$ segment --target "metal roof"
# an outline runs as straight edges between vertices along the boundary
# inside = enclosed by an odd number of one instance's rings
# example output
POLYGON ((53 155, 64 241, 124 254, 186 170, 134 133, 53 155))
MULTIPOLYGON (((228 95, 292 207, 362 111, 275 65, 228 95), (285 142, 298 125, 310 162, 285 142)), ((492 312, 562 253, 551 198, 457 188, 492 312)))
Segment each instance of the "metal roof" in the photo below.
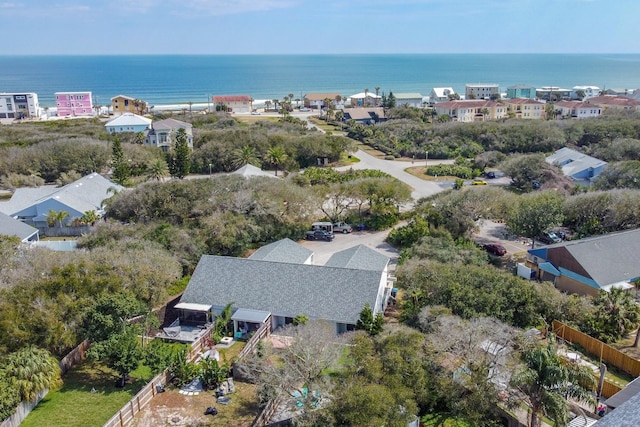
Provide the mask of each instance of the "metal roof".
POLYGON ((175 305, 174 308, 179 309, 181 309, 193 311, 202 311, 206 312, 210 311, 211 307, 211 305, 204 304, 190 303, 182 303, 182 302, 175 305))
POLYGON ((131 126, 139 126, 144 125, 149 126, 152 122, 152 120, 148 118, 131 113, 124 113, 119 116, 111 120, 105 124, 105 127, 124 126, 122 127, 131 126))
POLYGON ((271 314, 271 313, 267 311, 254 310, 241 308, 235 311, 230 320, 243 321, 253 323, 264 323, 271 314))

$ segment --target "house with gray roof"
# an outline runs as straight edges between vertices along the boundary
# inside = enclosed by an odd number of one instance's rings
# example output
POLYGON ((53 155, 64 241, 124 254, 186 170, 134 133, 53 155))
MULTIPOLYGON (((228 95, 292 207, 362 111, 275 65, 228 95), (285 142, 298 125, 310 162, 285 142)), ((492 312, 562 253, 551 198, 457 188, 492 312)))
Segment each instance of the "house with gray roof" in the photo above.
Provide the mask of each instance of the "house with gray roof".
POLYGON ((558 166, 562 169, 564 175, 576 181, 581 181, 588 185, 594 179, 603 171, 608 162, 603 161, 567 147, 565 147, 556 151, 553 155, 546 157, 546 162, 550 164, 554 164, 558 166))
POLYGON ((264 171, 258 167, 250 164, 246 164, 235 171, 230 173, 242 176, 245 178, 260 177, 265 177, 274 178, 278 179, 279 177, 275 175, 268 172, 264 171))
POLYGON ((324 265, 313 265, 304 260, 305 251, 293 248, 294 242, 281 241, 267 246, 248 258, 240 258, 206 255, 202 256, 180 300, 179 307, 190 305, 197 310, 218 313, 228 304, 232 304, 233 310, 234 332, 258 329, 262 323, 271 322, 272 330, 292 322, 297 315, 305 315, 312 320, 320 319, 331 322, 339 333, 354 329, 363 308, 368 303, 375 315, 384 311, 391 289, 387 278, 388 258, 365 246, 358 246, 337 253, 324 265))
POLYGON ((148 130, 145 131, 145 135, 144 144, 159 147, 162 151, 167 152, 171 150, 174 142, 175 136, 179 129, 183 129, 187 138, 187 144, 192 150, 193 146, 193 128, 192 124, 171 118, 155 121, 150 123, 148 130))
POLYGON ((286 238, 263 246, 254 252, 249 258, 250 259, 277 262, 284 262, 302 264, 313 264, 313 251, 310 250, 296 243, 292 239, 286 238))
POLYGON ((111 189, 119 191, 124 188, 96 173, 92 173, 62 187, 50 186, 45 186, 37 188, 21 188, 16 190, 9 201, 0 203, 0 211, 40 229, 48 227, 47 218, 50 209, 56 212, 65 211, 69 214, 64 222, 72 222, 74 218, 80 218, 85 212, 94 211, 99 216, 103 214, 103 201, 110 196, 111 189))
POLYGON ((0 212, 0 235, 13 236, 19 238, 22 242, 39 241, 39 233, 38 229, 28 225, 10 216, 0 212))
POLYGON ((609 409, 614 408, 592 426, 594 427, 634 427, 640 425, 640 390, 637 386, 637 379, 630 383, 627 387, 610 398, 605 401, 609 409))
POLYGON ((609 291, 613 288, 631 289, 635 286, 631 283, 640 277, 640 263, 638 263, 638 253, 640 253, 640 229, 613 233, 572 241, 568 241, 529 250, 528 258, 537 268, 539 278, 553 282, 557 288, 563 291, 583 295, 597 295, 600 290, 609 291))

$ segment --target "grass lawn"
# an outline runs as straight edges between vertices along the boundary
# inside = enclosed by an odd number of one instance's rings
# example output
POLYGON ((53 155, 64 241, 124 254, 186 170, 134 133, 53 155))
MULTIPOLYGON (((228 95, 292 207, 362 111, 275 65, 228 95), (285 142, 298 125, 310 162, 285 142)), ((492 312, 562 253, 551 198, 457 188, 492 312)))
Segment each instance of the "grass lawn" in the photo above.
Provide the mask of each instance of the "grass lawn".
POLYGON ((123 388, 115 388, 117 374, 99 363, 91 361, 84 361, 72 369, 63 377, 64 383, 62 388, 47 395, 20 425, 27 427, 33 427, 49 425, 54 426, 102 426, 119 410, 153 377, 148 369, 144 367, 131 373, 132 381, 123 388), (95 394, 91 392, 92 388, 96 390, 95 394))
POLYGON ((406 172, 414 176, 423 180, 429 181, 440 182, 453 182, 458 178, 454 176, 438 176, 438 177, 427 175, 425 173, 425 169, 424 160, 421 161, 422 165, 412 166, 405 169, 406 172))
POLYGON ((250 115, 248 116, 234 116, 233 118, 239 122, 244 123, 250 125, 260 121, 264 121, 266 120, 275 122, 281 118, 280 116, 276 117, 274 116, 250 115))

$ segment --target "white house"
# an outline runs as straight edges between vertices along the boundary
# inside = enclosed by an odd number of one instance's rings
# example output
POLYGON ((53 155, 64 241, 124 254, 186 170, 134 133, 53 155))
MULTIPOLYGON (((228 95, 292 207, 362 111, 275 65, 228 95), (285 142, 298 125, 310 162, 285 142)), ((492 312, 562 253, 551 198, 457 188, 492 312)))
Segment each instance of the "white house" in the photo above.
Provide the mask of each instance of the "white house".
POLYGON ((7 118, 11 119, 30 118, 36 118, 40 117, 40 109, 38 101, 38 95, 35 93, 0 93, 0 119, 7 118))
POLYGON ((108 133, 133 132, 135 133, 140 132, 144 132, 149 128, 152 121, 151 119, 131 113, 124 113, 119 116, 111 120, 104 125, 108 133))
POLYGON ((249 258, 241 258, 206 255, 202 256, 176 308, 188 308, 201 313, 200 318, 207 318, 203 314, 210 312, 218 313, 230 302, 233 306, 234 333, 238 331, 241 323, 246 331, 257 330, 264 322, 270 322, 272 330, 288 324, 298 315, 303 314, 312 320, 323 319, 333 324, 337 333, 353 330, 365 305, 369 303, 374 315, 384 312, 391 289, 388 277, 388 258, 380 253, 363 245, 359 245, 336 253, 323 265, 313 265, 310 251, 291 241, 280 241, 262 248, 249 258))
POLYGON ((398 93, 394 95, 396 102, 396 106, 402 106, 404 105, 412 107, 416 107, 421 108, 423 105, 423 96, 419 93, 398 93))
POLYGON ((580 119, 600 116, 602 112, 602 108, 598 105, 580 101, 560 101, 553 104, 554 108, 559 114, 560 117, 565 118, 576 118, 580 119))
POLYGON ((304 107, 308 108, 317 109, 321 109, 325 107, 325 100, 331 100, 331 101, 337 109, 344 109, 344 101, 339 93, 313 93, 309 94, 306 94, 303 99, 303 103, 304 107))
POLYGON ((451 96, 455 95, 455 90, 451 87, 436 87, 431 90, 429 97, 430 104, 432 104, 449 101, 451 96))
POLYGON ((575 100, 585 100, 589 98, 595 97, 600 95, 601 90, 598 86, 580 85, 572 88, 571 98, 575 100), (578 97, 578 92, 585 93, 583 98, 578 97))

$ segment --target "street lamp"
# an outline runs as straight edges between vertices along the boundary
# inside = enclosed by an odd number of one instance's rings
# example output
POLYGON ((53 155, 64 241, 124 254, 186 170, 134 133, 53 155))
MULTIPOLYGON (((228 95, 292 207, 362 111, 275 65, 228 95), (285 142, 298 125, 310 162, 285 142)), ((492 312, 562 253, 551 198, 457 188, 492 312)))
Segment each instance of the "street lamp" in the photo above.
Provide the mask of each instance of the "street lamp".
POLYGON ((212 172, 211 171, 212 165, 210 162, 208 166, 209 166, 209 174, 210 176, 212 172))
POLYGON ((425 160, 425 174, 426 174, 428 166, 428 151, 426 151, 425 160))

